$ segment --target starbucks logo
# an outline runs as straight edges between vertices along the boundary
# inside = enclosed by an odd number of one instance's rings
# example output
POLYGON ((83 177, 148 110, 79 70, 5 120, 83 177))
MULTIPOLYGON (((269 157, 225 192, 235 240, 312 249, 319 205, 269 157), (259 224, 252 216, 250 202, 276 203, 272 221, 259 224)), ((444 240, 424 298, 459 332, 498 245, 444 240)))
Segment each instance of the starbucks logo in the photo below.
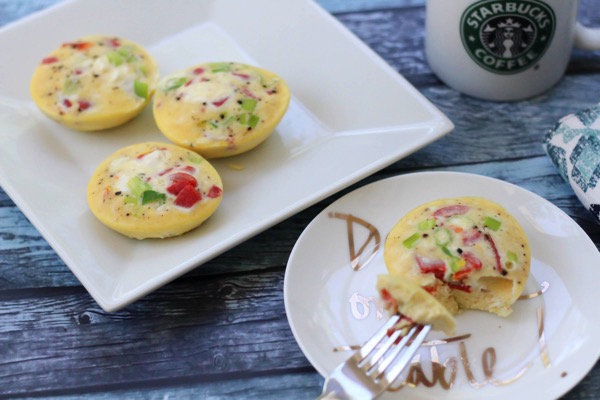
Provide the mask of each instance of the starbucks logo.
POLYGON ((517 0, 513 1, 499 0, 483 0, 475 3, 464 11, 461 20, 460 31, 463 44, 469 55, 478 65, 491 72, 502 74, 511 74, 520 72, 534 66, 544 53, 551 41, 555 30, 555 16, 553 10, 547 5, 541 1, 533 0, 517 0))

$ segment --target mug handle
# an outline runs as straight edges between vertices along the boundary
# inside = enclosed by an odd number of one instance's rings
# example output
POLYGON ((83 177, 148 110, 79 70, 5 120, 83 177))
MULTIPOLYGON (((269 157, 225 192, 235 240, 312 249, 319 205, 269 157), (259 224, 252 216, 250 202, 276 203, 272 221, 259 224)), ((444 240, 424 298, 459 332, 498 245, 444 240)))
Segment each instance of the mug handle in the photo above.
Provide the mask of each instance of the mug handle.
POLYGON ((579 22, 576 24, 575 35, 575 47, 579 48, 583 50, 600 50, 600 28, 592 28, 584 26, 579 22))

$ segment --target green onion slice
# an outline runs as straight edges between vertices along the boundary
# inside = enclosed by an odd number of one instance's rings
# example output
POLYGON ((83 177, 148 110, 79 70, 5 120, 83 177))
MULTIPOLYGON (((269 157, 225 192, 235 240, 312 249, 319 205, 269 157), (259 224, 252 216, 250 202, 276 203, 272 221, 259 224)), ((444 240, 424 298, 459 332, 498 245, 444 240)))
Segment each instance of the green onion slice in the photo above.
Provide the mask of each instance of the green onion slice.
POLYGON ((486 217, 484 221, 484 226, 494 231, 496 231, 500 228, 501 224, 501 222, 491 217, 486 217))
POLYGON ((255 128, 258 123, 260 119, 257 115, 251 114, 249 118, 248 124, 251 128, 255 128))
POLYGON ((140 198, 144 192, 151 189, 150 185, 142 180, 139 176, 134 176, 128 181, 127 185, 133 197, 137 199, 141 199, 140 198))
POLYGON ((454 259, 450 260, 450 267, 453 273, 454 272, 455 273, 463 269, 466 264, 464 260, 460 259, 454 259))
POLYGON ((412 248, 416 242, 417 242, 420 237, 421 236, 417 233, 415 233, 408 238, 406 239, 402 242, 405 247, 408 248, 412 248))
POLYGON ((136 95, 142 98, 146 99, 148 96, 148 85, 144 82, 136 80, 134 82, 134 91, 136 95))
POLYGON ((227 72, 231 70, 231 65, 227 63, 212 63, 208 65, 211 69, 211 72, 227 72))
POLYGON ((421 232, 422 231, 433 229, 435 227, 436 223, 435 219, 427 219, 420 222, 419 221, 418 228, 421 232))
POLYGON ((153 190, 147 190, 143 192, 142 197, 142 205, 144 205, 148 203, 157 202, 163 202, 166 200, 166 196, 164 193, 160 193, 153 190))
POLYGON ((118 66, 122 64, 124 60, 121 54, 118 54, 120 53, 116 51, 112 51, 108 53, 107 52, 107 57, 110 63, 116 66, 118 66))
POLYGON ((66 95, 73 94, 79 87, 79 82, 75 80, 70 79, 66 79, 63 89, 63 90, 66 95))
POLYGON ((449 243, 450 243, 452 237, 450 231, 445 228, 441 228, 436 230, 433 234, 434 239, 437 245, 440 246, 445 246, 449 243))
POLYGON ((241 109, 251 112, 253 112, 256 106, 257 102, 257 100, 250 98, 245 98, 247 99, 242 99, 241 109))
POLYGON ((176 89, 180 87, 187 82, 187 78, 185 77, 179 77, 177 78, 172 78, 167 81, 165 87, 164 92, 169 92, 176 89))

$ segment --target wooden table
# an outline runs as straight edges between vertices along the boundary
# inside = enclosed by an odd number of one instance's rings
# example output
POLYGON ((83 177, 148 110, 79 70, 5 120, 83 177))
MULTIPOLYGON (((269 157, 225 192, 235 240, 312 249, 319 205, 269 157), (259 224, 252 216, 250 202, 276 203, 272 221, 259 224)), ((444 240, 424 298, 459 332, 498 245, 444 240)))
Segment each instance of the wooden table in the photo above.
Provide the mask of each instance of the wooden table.
MULTIPOLYGON (((52 396, 90 398, 313 398, 320 392, 323 381, 301 352, 290 330, 283 303, 283 279, 290 250, 305 227, 325 207, 344 194, 375 180, 416 171, 463 171, 503 179, 538 194, 568 213, 599 246, 600 230, 550 162, 541 146, 543 134, 563 116, 600 102, 600 52, 574 51, 567 75, 552 91, 531 100, 509 103, 491 103, 467 97, 445 86, 432 74, 424 55, 424 0, 393 0, 365 1, 320 0, 322 4, 445 113, 457 125, 453 133, 343 191, 291 217, 118 312, 108 314, 102 310, 8 196, 0 189, 0 397, 52 396)), ((0 0, 0 27, 60 0, 0 0)), ((600 363, 564 399, 600 399, 600 363)), ((594 0, 582 1, 582 21, 600 26, 600 9, 594 0)), ((2 54, 2 62, 15 62, 15 55, 2 54)))

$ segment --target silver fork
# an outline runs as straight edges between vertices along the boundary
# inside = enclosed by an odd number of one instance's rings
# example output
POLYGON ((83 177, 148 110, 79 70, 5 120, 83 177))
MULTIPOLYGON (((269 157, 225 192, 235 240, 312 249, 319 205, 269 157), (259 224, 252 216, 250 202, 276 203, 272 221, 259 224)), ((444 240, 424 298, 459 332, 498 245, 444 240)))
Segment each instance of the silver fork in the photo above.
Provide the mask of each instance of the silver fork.
POLYGON ((415 326, 394 346, 402 331, 395 331, 389 336, 388 331, 400 320, 400 316, 394 315, 358 350, 347 360, 338 366, 325 381, 322 394, 318 399, 374 399, 381 395, 394 381, 407 366, 431 329, 430 325, 420 326, 415 326))

